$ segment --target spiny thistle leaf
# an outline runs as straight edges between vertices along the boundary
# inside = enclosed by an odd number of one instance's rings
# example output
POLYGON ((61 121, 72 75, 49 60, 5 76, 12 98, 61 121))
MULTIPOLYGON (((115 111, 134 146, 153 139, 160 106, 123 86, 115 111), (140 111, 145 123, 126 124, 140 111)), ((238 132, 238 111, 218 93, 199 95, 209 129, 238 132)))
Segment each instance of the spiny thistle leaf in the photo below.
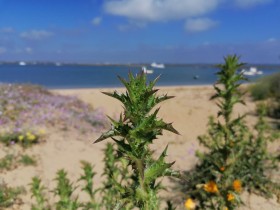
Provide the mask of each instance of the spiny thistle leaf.
POLYGON ((176 96, 169 96, 165 95, 163 96, 157 97, 156 102, 156 104, 158 104, 166 100, 174 98, 176 96))
POLYGON ((165 163, 165 161, 164 159, 166 156, 168 146, 166 146, 166 147, 158 159, 159 160, 154 161, 154 163, 147 168, 146 168, 144 173, 145 181, 148 184, 156 179, 161 176, 163 176, 166 174, 166 170, 172 166, 175 162, 169 163, 165 163))
POLYGON ((150 82, 149 87, 151 90, 153 88, 159 79, 161 75, 160 75, 158 76, 154 79, 154 80, 150 82))
POLYGON ((166 123, 161 120, 159 121, 157 121, 156 126, 159 128, 172 132, 179 135, 181 134, 173 127, 172 123, 166 123))
POLYGON ((101 92, 104 94, 114 98, 122 102, 123 102, 123 98, 122 95, 121 95, 116 91, 112 92, 114 93, 105 92, 101 92))
POLYGON ((116 135, 115 130, 111 130, 107 131, 107 132, 102 134, 94 143, 97 143, 102 141, 110 137, 112 137, 116 135))

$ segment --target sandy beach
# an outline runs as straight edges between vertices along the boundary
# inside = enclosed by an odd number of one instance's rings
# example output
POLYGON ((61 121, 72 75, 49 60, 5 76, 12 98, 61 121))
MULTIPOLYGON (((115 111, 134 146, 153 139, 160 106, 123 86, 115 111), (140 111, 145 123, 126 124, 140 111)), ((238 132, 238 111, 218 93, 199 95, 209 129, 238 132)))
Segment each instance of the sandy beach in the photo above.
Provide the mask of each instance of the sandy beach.
MULTIPOLYGON (((168 155, 168 161, 176 161, 174 168, 180 170, 189 170, 194 166, 197 160, 195 156, 195 150, 200 149, 197 139, 198 136, 206 132, 208 117, 212 115, 216 116, 217 108, 214 101, 208 101, 213 92, 212 86, 186 86, 182 87, 159 87, 160 90, 158 94, 167 94, 176 97, 162 103, 159 116, 167 122, 173 122, 174 127, 179 131, 180 135, 176 135, 172 133, 165 132, 163 136, 160 136, 153 147, 156 151, 156 155, 161 153, 167 144, 169 144, 168 155)), ((11 186, 27 186, 33 176, 37 175, 41 177, 44 183, 48 188, 53 189, 54 185, 53 181, 56 171, 63 168, 69 173, 69 177, 73 180, 77 180, 81 173, 80 164, 81 159, 92 163, 97 174, 95 181, 97 187, 101 181, 100 175, 103 168, 103 154, 102 150, 106 143, 105 141, 94 145, 93 141, 101 134, 102 130, 89 134, 82 134, 74 130, 63 130, 56 128, 48 128, 46 136, 46 141, 27 150, 26 152, 39 158, 37 167, 20 167, 15 170, 7 172, 1 176, 11 186)), ((116 100, 101 93, 102 91, 111 92, 115 89, 66 89, 64 90, 52 90, 53 92, 65 95, 74 95, 86 102, 91 104, 95 108, 101 108, 105 114, 114 117, 118 116, 122 109, 121 104, 116 100)), ((263 209, 273 210, 280 209, 280 204, 276 203, 276 198, 268 200, 254 195, 244 195, 244 201, 251 206, 239 208, 241 209, 265 210, 263 209)), ((248 96, 245 98, 246 106, 239 105, 236 109, 234 114, 239 114, 248 113, 246 120, 252 126, 256 121, 256 116, 254 116, 255 105, 248 96)), ((31 201, 30 194, 28 193, 22 197, 23 203, 20 207, 21 210, 30 209, 31 201)), ((280 145, 278 140, 272 147, 278 149, 280 145)), ((124 89, 117 89, 117 91, 124 91, 124 89)), ((15 210, 19 206, 14 206, 15 210)), ((84 197, 81 193, 80 197, 84 197)))

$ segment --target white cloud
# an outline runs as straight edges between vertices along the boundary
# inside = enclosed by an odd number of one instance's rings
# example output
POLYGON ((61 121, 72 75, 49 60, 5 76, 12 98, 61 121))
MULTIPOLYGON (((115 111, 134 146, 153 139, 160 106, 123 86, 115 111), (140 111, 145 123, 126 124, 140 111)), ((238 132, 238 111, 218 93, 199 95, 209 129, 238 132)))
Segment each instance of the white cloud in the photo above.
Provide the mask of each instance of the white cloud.
POLYGON ((7 49, 4 47, 0 47, 0 54, 3 54, 7 52, 7 49))
MULTIPOLYGON (((223 5, 228 5, 231 7, 236 7, 240 9, 244 9, 258 5, 269 3, 273 2, 275 0, 106 0, 103 4, 103 8, 108 14, 125 17, 130 21, 134 21, 134 23, 138 23, 138 22, 146 24, 150 22, 168 21, 177 20, 187 20, 185 26, 186 30, 191 31, 201 31, 209 29, 217 25, 217 22, 209 20, 200 17, 205 16, 216 10, 223 5), (192 20, 194 18, 198 18, 200 19, 192 20)), ((132 26, 134 25, 130 22, 127 24, 119 25, 118 28, 123 31, 133 28, 140 28, 136 25, 132 26)))
POLYGON ((33 49, 29 47, 26 47, 25 50, 26 53, 31 54, 33 51, 33 49))
POLYGON ((30 30, 32 31, 23 32, 20 34, 20 38, 21 37, 25 39, 32 40, 42 40, 50 37, 54 34, 51 32, 50 32, 43 30, 30 30))
POLYGON ((250 7, 261 4, 269 3, 273 1, 274 0, 235 0, 235 3, 240 7, 245 8, 250 7))
POLYGON ((218 22, 210 19, 208 18, 198 18, 194 19, 188 19, 185 24, 185 29, 190 32, 200 32, 208 30, 214 27, 218 24, 218 22))
POLYGON ((266 42, 271 42, 269 43, 273 42, 276 42, 277 40, 277 39, 272 37, 268 39, 267 38, 266 42))
POLYGON ((140 21, 128 20, 127 24, 123 24, 118 26, 118 29, 121 31, 125 31, 129 30, 142 28, 146 27, 147 24, 144 22, 140 21))
POLYGON ((94 19, 93 17, 92 24, 96 26, 100 25, 100 24, 102 21, 102 17, 95 17, 94 19))
POLYGON ((7 33, 13 33, 14 31, 15 30, 11 27, 3 27, 5 28, 1 28, 0 31, 0 32, 7 33))
POLYGON ((133 19, 144 21, 163 21, 179 19, 184 19, 188 17, 192 17, 204 15, 216 9, 219 4, 221 0, 109 0, 104 3, 104 7, 106 12, 111 14, 116 15, 127 17, 133 19))

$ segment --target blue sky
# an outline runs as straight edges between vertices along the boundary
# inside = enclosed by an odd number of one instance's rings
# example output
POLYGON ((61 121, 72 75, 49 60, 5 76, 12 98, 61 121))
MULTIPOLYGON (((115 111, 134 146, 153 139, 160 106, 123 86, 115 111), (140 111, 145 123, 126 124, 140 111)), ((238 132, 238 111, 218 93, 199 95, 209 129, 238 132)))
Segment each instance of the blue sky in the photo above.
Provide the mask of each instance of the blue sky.
POLYGON ((225 55, 234 53, 241 56, 243 61, 251 63, 280 63, 280 0, 0 0, 0 62, 5 60, 12 61, 18 60, 35 61, 33 60, 88 63, 100 63, 104 62, 119 63, 161 62, 168 63, 213 63, 220 62, 225 55))

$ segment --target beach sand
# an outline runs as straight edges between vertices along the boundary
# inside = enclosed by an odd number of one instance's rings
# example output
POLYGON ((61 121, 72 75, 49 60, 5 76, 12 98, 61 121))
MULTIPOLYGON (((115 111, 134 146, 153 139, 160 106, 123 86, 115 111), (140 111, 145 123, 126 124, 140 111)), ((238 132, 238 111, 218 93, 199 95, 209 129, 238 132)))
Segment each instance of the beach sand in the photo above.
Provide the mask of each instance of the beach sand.
MULTIPOLYGON (((217 111, 217 107, 213 101, 208 101, 213 92, 212 86, 186 86, 182 87, 160 87, 159 94, 167 94, 176 97, 162 103, 159 116, 167 122, 173 122, 174 127, 179 131, 180 135, 176 135, 169 132, 164 132, 155 143, 152 147, 156 151, 155 155, 159 155, 167 145, 169 144, 167 161, 176 161, 174 168, 180 170, 188 170, 192 168, 197 161, 194 150, 201 149, 196 138, 206 132, 208 119, 210 115, 216 116, 217 111)), ((106 140, 97 144, 92 143, 100 135, 102 131, 98 131, 90 135, 86 134, 81 134, 74 130, 65 130, 54 128, 50 128, 47 132, 46 141, 27 150, 28 153, 38 156, 38 165, 35 167, 20 167, 10 172, 6 172, 2 176, 9 186, 26 186, 31 182, 31 178, 36 175, 40 176, 47 187, 53 189, 55 185, 54 180, 56 171, 63 168, 67 171, 72 181, 77 180, 82 172, 80 166, 80 161, 85 160, 90 162, 94 165, 94 169, 98 174, 95 180, 96 186, 100 185, 102 179, 100 175, 103 169, 103 154, 102 150, 105 146, 106 140)), ((96 108, 101 108, 108 115, 114 117, 118 116, 122 109, 120 102, 101 93, 102 91, 111 92, 115 89, 66 89, 64 90, 52 90, 53 92, 65 95, 74 95, 91 104, 96 108)), ((239 208, 241 209, 265 210, 263 209, 273 210, 280 209, 280 205, 276 202, 276 198, 268 200, 254 195, 244 195, 244 201, 251 206, 239 208)), ((246 98, 246 106, 240 105, 235 109, 235 114, 249 113, 246 119, 251 126, 257 121, 254 115, 255 105, 248 96, 246 98)), ((30 209, 30 194, 27 194, 22 197, 24 204, 19 208, 24 210, 30 209)), ((271 147, 279 149, 279 141, 271 147)), ((124 89, 116 89, 119 91, 124 91, 124 89)))

